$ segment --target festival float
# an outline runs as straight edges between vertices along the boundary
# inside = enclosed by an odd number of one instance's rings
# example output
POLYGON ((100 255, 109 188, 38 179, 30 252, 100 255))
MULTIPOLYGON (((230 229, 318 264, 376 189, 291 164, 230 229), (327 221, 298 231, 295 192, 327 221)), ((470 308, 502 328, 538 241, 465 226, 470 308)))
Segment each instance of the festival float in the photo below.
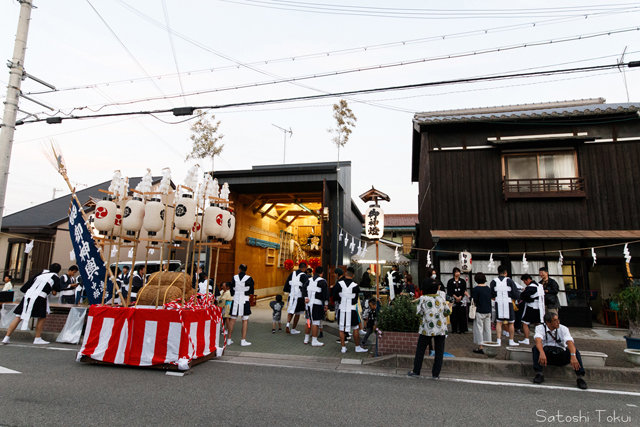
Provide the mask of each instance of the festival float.
POLYGON ((197 364, 223 354, 226 338, 221 312, 208 288, 205 294, 196 293, 192 286, 192 276, 184 272, 159 271, 150 275, 133 303, 131 291, 116 279, 117 272, 109 269, 114 255, 117 266, 120 262, 120 253, 127 250, 132 266, 140 265, 140 250, 144 251, 145 271, 149 254, 159 249, 161 262, 169 260, 169 248, 185 250, 192 260, 199 259, 202 252, 209 248, 209 265, 215 265, 214 284, 217 276, 219 251, 230 248, 229 242, 234 237, 235 219, 229 202, 229 189, 226 183, 221 187, 208 173, 200 183, 198 165, 190 169, 183 184, 172 191, 170 169, 164 169, 159 187, 152 192, 152 176, 149 169, 135 189, 128 189, 128 179, 115 171, 109 190, 100 190, 105 195, 103 200, 97 202, 93 222, 89 221, 67 175, 67 169, 59 149, 52 144, 48 157, 73 191, 69 217, 69 228, 76 258, 90 305, 82 347, 77 356, 77 361, 85 363, 150 367, 171 370, 187 370, 197 364))

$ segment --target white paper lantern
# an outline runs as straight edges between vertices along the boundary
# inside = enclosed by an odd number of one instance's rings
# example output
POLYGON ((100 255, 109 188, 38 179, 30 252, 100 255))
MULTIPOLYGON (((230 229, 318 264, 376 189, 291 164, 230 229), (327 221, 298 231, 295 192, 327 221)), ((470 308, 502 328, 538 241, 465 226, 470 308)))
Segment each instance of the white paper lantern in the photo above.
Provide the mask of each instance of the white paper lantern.
POLYGON ((206 238, 206 237, 203 232, 203 227, 202 220, 203 222, 202 213, 198 214, 196 222, 195 221, 192 228, 193 234, 194 232, 194 237, 193 237, 195 241, 201 241, 206 238))
POLYGON ((224 209, 222 211, 222 229, 219 238, 223 240, 228 241, 227 237, 231 234, 229 228, 231 224, 231 214, 228 210, 224 209))
POLYGON ((175 220, 174 220, 176 228, 183 234, 188 234, 188 232, 192 230, 196 217, 196 202, 190 194, 183 194, 176 205, 175 212, 175 220))
POLYGON ((466 273, 471 272, 472 268, 472 255, 468 251, 464 251, 459 254, 460 269, 462 273, 466 273))
POLYGON ((223 214, 223 226, 222 224, 223 229, 221 238, 225 241, 230 241, 233 237, 235 229, 235 217, 232 213, 227 210, 223 211, 229 214, 227 215, 223 214))
POLYGON ((144 228, 147 232, 149 236, 156 236, 157 233, 163 229, 164 222, 165 210, 164 204, 159 201, 161 200, 153 198, 145 206, 145 213, 143 223, 144 228))
POLYGON ((129 236, 135 235, 135 233, 141 230, 143 223, 145 211, 145 206, 140 197, 134 197, 133 199, 127 202, 123 214, 123 227, 129 236))
POLYGON ((112 235, 115 237, 120 237, 122 234, 122 229, 123 213, 122 209, 118 208, 116 211, 116 213, 114 221, 114 226, 112 231, 112 235))
POLYGON ((204 219, 203 230, 205 235, 210 237, 219 238, 221 235, 223 230, 222 226, 223 222, 223 210, 216 205, 211 205, 205 210, 204 219))
POLYGON ((100 200, 96 205, 94 225, 99 232, 103 233, 107 233, 113 230, 115 221, 117 208, 116 204, 112 201, 108 200, 100 200))
POLYGON ((235 232, 236 219, 234 214, 231 214, 231 218, 230 220, 231 222, 229 226, 229 234, 228 234, 226 239, 227 241, 231 241, 233 239, 235 232))
POLYGON ((384 231, 384 211, 378 206, 370 206, 367 210, 365 214, 365 233, 368 238, 373 239, 379 239, 383 237, 384 231))

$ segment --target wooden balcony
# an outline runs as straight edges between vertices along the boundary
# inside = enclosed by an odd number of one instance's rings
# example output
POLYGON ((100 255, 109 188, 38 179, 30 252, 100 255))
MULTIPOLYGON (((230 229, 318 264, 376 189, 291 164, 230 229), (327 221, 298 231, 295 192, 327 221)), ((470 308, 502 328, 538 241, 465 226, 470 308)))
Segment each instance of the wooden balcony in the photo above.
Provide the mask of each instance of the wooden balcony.
POLYGON ((507 179, 503 177, 502 186, 505 200, 516 198, 587 198, 585 177, 563 178, 527 179, 507 179))

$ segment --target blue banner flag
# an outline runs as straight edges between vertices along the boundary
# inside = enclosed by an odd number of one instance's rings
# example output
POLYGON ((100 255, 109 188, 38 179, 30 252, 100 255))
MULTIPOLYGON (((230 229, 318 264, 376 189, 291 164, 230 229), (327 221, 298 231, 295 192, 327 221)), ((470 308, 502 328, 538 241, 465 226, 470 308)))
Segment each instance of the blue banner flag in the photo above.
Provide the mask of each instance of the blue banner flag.
MULTIPOLYGON (((82 279, 83 286, 90 305, 97 304, 101 304, 106 270, 105 264, 84 221, 83 217, 80 213, 81 209, 75 197, 72 197, 72 202, 69 217, 69 230, 76 260, 82 279)), ((105 297, 106 302, 110 299, 109 288, 105 297)))

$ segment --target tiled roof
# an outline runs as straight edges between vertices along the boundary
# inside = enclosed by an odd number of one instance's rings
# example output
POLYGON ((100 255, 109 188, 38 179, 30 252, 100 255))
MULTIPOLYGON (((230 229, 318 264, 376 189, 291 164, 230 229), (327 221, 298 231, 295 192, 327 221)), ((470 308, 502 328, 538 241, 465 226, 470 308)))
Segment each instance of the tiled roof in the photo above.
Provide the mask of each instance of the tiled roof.
POLYGON ((444 124, 448 123, 497 121, 514 120, 531 120, 536 119, 603 115, 638 112, 640 108, 640 103, 613 103, 607 104, 603 98, 562 102, 516 105, 458 110, 450 110, 416 113, 413 120, 417 124, 444 124))
POLYGON ((384 223, 385 227, 414 227, 419 222, 418 218, 418 214, 385 214, 384 219, 384 223))

